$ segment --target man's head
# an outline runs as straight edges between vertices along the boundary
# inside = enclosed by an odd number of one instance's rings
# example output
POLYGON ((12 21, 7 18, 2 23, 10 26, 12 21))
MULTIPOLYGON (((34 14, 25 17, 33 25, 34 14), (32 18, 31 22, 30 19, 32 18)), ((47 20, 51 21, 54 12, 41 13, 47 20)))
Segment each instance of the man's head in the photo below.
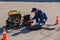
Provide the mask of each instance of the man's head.
POLYGON ((31 12, 34 13, 32 12, 37 13, 38 11, 38 9, 36 8, 32 8, 31 12))

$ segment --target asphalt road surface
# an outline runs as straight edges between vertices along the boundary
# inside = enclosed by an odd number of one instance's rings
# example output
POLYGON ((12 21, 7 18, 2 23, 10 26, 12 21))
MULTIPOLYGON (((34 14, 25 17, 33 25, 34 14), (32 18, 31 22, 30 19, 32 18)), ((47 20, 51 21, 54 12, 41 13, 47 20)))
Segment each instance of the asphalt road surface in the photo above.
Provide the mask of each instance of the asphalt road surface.
POLYGON ((40 30, 35 31, 31 31, 24 28, 21 28, 20 31, 15 31, 11 33, 7 33, 8 37, 8 40, 60 40, 60 21, 59 23, 59 24, 54 26, 55 20, 56 20, 56 16, 58 16, 59 20, 60 20, 60 2, 38 2, 40 3, 36 2, 0 2, 0 40, 2 38, 2 34, 1 36, 2 30, 1 29, 5 24, 5 22, 8 16, 8 14, 7 14, 9 10, 15 10, 13 9, 20 11, 21 14, 23 15, 27 14, 31 14, 31 17, 35 16, 33 15, 35 14, 31 13, 31 9, 34 7, 38 8, 39 9, 40 9, 45 12, 48 17, 48 19, 46 23, 43 27, 45 28, 40 30))

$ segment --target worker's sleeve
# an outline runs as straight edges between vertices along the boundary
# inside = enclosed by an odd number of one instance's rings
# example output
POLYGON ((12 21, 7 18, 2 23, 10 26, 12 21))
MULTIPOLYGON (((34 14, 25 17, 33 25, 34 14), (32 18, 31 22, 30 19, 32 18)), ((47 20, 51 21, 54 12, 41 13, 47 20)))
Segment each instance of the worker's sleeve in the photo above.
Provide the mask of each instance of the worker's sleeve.
POLYGON ((36 19, 36 15, 31 19, 32 20, 36 19))

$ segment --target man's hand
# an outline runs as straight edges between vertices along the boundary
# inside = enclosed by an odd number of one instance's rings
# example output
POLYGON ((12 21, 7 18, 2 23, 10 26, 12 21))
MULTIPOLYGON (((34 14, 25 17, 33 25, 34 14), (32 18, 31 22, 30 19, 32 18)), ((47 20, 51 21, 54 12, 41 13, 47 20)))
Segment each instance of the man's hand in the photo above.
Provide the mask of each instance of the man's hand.
POLYGON ((29 20, 31 21, 27 21, 33 23, 33 20, 29 20))

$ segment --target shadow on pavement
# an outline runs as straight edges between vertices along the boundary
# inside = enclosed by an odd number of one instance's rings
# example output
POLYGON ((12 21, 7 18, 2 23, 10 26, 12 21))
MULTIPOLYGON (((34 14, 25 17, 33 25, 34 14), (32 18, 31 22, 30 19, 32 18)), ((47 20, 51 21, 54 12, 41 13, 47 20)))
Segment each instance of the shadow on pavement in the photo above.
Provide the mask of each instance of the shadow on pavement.
MULTIPOLYGON (((20 34, 24 34, 28 33, 32 31, 38 31, 36 30, 29 30, 26 28, 25 28, 20 31, 20 32, 12 34, 12 36, 16 36, 20 34)), ((41 29, 50 30, 54 30, 56 28, 43 28, 45 27, 41 28, 41 29)), ((39 28, 39 30, 40 30, 40 29, 39 28)))
POLYGON ((48 26, 56 26, 56 24, 45 24, 48 26))
POLYGON ((25 28, 20 31, 20 32, 12 34, 12 36, 16 36, 20 34, 23 34, 31 32, 30 30, 27 30, 27 28, 25 28))
POLYGON ((41 29, 50 30, 54 30, 56 28, 44 28, 44 27, 41 29))
POLYGON ((2 32, 2 28, 0 28, 0 36, 2 32))
MULTIPOLYGON (((12 36, 16 36, 20 34, 24 34, 28 33, 32 31, 38 31, 36 30, 29 30, 26 28, 23 29, 16 33, 12 34, 12 36)), ((54 30, 56 28, 49 28, 49 26, 54 26, 56 25, 47 24, 46 23, 47 27, 43 27, 40 29, 50 30, 54 30)), ((0 28, 0 35, 2 32, 2 28, 6 28, 6 30, 7 30, 6 26, 2 26, 4 27, 0 28)), ((38 30, 40 30, 39 28, 38 30)))
POLYGON ((49 30, 54 30, 56 28, 48 28, 51 26, 57 26, 54 24, 46 24, 46 27, 42 27, 42 29, 49 30))

